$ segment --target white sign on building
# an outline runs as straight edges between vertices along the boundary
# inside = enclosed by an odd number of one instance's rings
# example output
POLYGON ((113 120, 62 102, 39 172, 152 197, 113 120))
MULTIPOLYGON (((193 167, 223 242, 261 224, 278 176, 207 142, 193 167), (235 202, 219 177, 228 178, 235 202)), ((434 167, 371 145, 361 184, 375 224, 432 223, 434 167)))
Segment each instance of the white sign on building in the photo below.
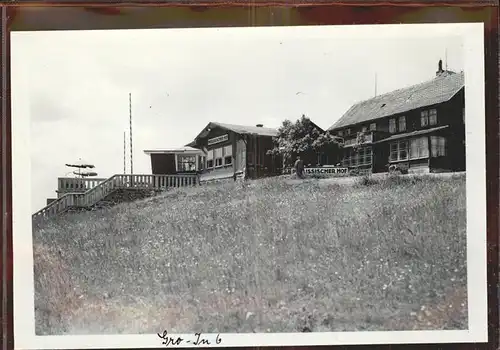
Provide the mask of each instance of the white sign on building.
POLYGON ((303 172, 307 175, 317 175, 336 176, 345 176, 349 175, 348 168, 336 167, 314 167, 309 168, 305 168, 303 172))
POLYGON ((228 140, 228 134, 224 134, 226 135, 223 135, 209 139, 208 140, 207 144, 210 145, 211 145, 223 142, 228 140))

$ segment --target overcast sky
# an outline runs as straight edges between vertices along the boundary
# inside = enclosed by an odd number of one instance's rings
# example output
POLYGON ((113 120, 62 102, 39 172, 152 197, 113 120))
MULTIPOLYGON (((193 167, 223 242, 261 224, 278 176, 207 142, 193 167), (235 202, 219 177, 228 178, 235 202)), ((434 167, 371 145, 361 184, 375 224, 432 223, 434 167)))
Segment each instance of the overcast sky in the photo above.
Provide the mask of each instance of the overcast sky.
POLYGON ((47 198, 56 196, 57 178, 70 170, 63 165, 81 158, 94 164, 100 178, 123 172, 123 132, 127 130, 127 168, 129 167, 128 142, 129 111, 128 94, 132 93, 134 173, 151 173, 149 158, 143 153, 144 149, 176 147, 189 143, 209 121, 248 125, 263 124, 268 127, 278 127, 283 119, 297 119, 304 113, 325 130, 342 116, 352 104, 374 96, 376 73, 378 94, 431 79, 435 76, 438 60, 444 59, 446 49, 448 70, 463 70, 462 38, 453 36, 453 26, 430 35, 433 29, 423 27, 408 36, 399 28, 394 28, 392 36, 380 35, 374 28, 358 33, 350 26, 348 31, 343 27, 325 27, 191 29, 49 32, 16 33, 12 40, 12 54, 18 58, 13 64, 13 73, 20 66, 29 71, 29 85, 25 87, 29 105, 31 132, 32 212, 44 207, 47 198))

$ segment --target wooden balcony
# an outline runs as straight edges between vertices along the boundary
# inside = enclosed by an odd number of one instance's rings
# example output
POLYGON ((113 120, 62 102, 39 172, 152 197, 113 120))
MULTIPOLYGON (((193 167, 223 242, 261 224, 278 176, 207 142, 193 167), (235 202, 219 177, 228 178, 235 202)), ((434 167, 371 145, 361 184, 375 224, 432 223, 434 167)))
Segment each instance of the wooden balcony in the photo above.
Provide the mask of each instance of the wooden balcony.
POLYGON ((363 134, 362 140, 363 141, 359 142, 360 140, 357 136, 357 135, 351 138, 348 138, 344 140, 344 147, 352 147, 359 144, 369 144, 373 142, 374 138, 374 132, 368 132, 363 134))

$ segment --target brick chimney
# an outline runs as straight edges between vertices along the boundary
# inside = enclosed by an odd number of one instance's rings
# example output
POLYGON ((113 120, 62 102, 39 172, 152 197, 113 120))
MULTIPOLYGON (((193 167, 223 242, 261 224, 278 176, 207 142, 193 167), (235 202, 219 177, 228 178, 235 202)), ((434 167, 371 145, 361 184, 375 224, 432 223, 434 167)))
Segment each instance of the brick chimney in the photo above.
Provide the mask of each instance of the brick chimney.
POLYGON ((436 72, 436 76, 441 76, 444 71, 442 67, 442 60, 440 59, 438 63, 438 71, 436 72))

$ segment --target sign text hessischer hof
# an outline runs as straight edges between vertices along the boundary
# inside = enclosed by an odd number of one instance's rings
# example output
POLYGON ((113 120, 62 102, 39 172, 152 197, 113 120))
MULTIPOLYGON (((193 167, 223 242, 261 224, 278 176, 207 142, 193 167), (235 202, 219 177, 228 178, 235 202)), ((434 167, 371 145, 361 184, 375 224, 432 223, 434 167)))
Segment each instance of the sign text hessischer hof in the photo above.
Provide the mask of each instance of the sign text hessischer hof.
POLYGON ((209 139, 208 138, 207 144, 210 145, 211 145, 223 142, 228 140, 229 139, 229 135, 227 134, 225 134, 223 135, 209 139))
POLYGON ((304 168, 304 174, 309 175, 331 176, 333 177, 340 176, 347 176, 349 175, 348 168, 337 167, 331 166, 325 166, 323 167, 308 167, 304 168))

